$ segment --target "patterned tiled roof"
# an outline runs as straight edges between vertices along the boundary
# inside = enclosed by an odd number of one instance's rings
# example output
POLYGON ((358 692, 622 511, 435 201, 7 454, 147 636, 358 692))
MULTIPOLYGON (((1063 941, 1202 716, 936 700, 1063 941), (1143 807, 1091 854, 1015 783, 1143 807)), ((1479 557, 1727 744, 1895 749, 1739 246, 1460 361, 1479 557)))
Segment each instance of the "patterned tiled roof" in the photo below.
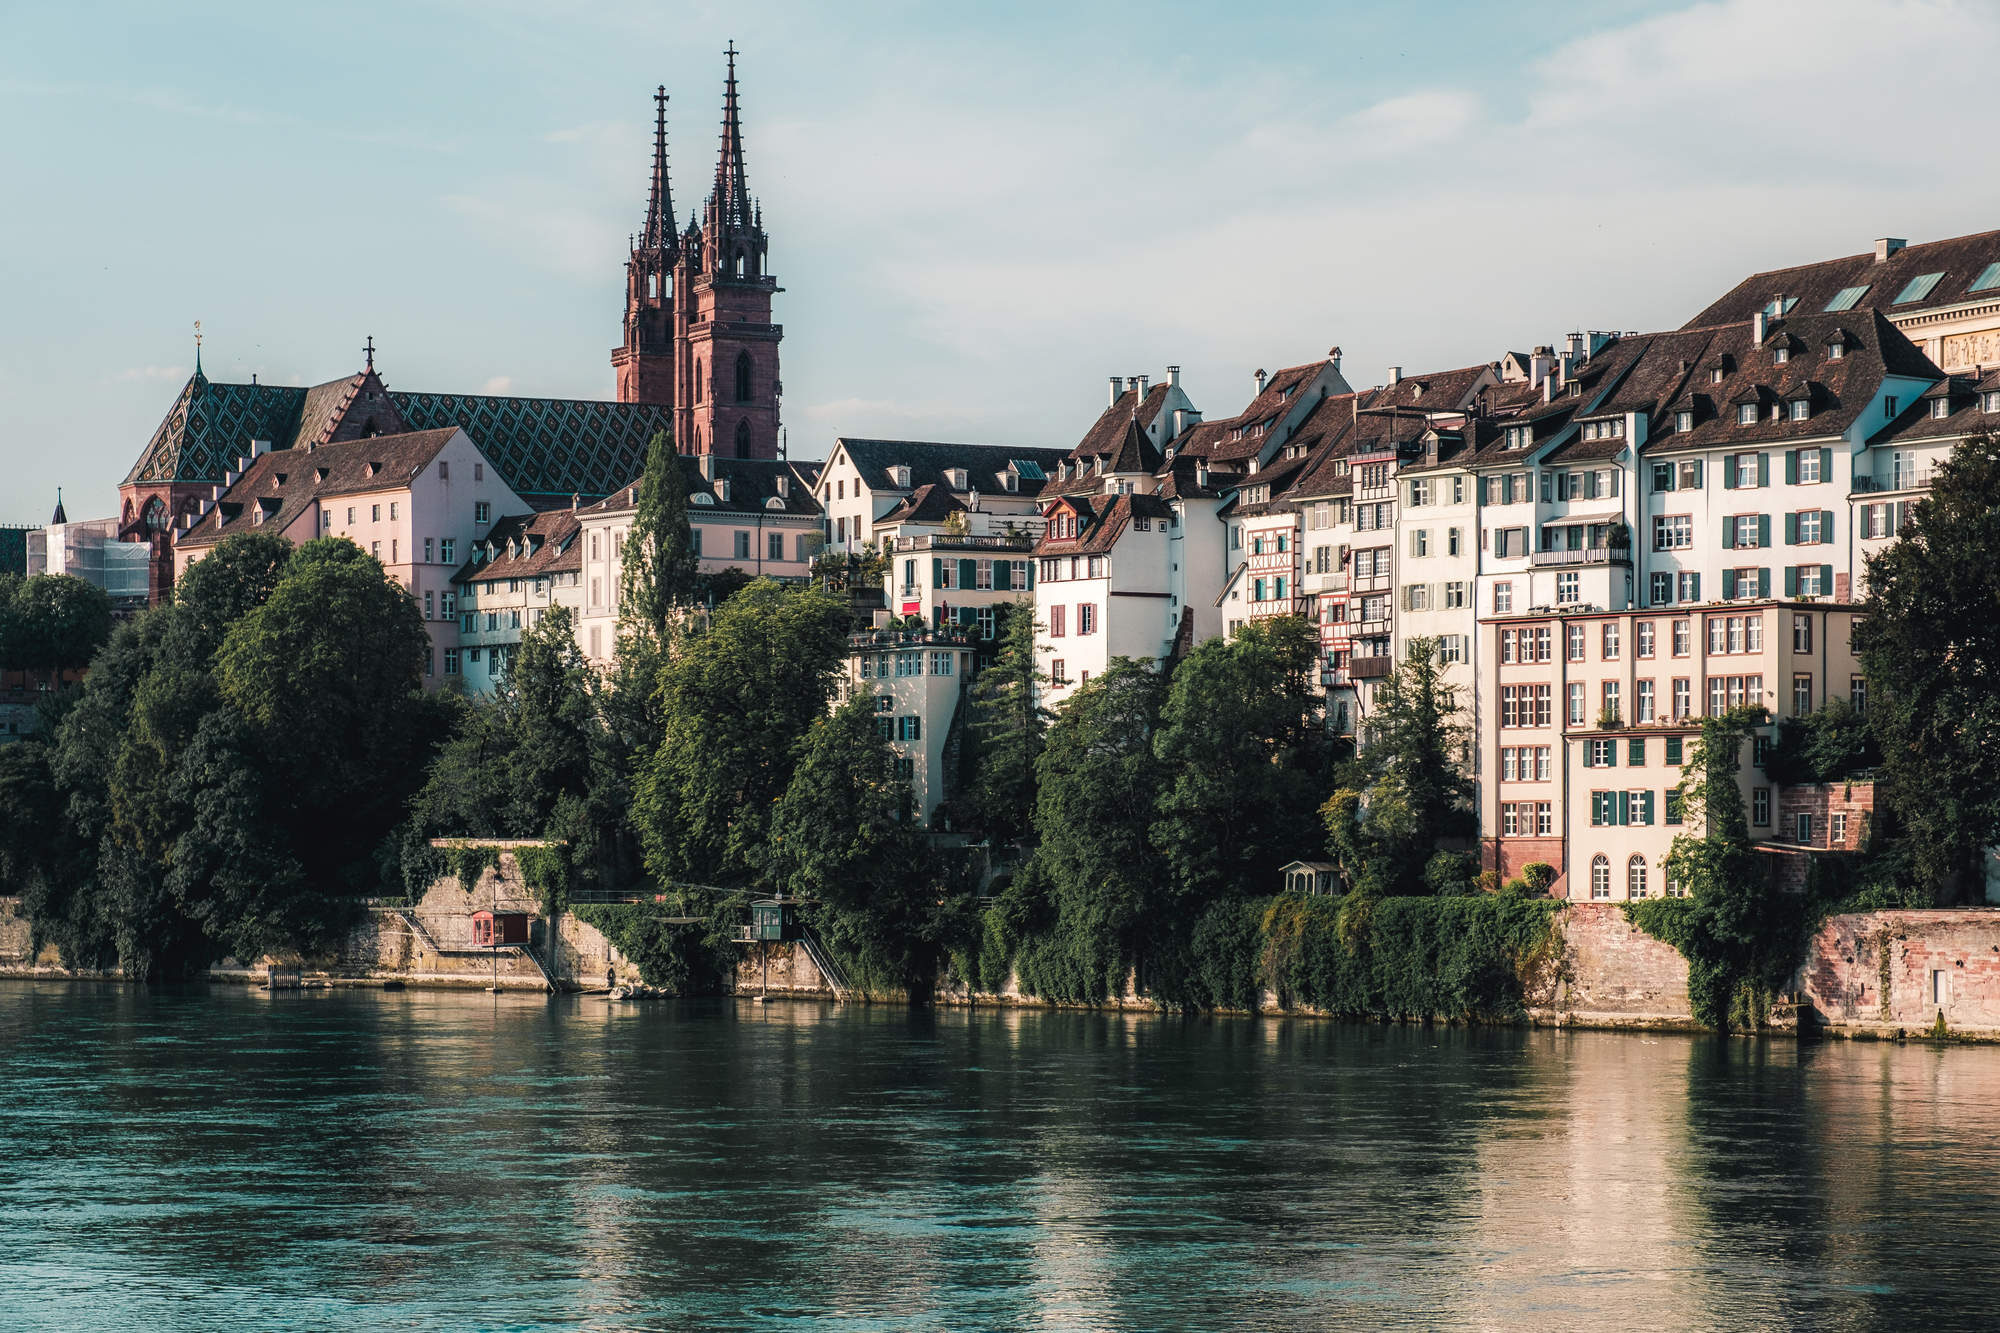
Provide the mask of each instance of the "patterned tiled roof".
MULTIPOLYGON (((506 482, 521 496, 603 496, 642 470, 647 447, 654 434, 671 428, 671 409, 664 405, 483 395, 389 391, 403 430, 414 432, 456 425, 464 428, 506 482)), ((363 377, 355 376, 310 388, 212 382, 199 372, 190 378, 126 479, 127 483, 177 481, 215 484, 242 457, 250 455, 252 440, 269 440, 279 450, 331 437, 363 377)))

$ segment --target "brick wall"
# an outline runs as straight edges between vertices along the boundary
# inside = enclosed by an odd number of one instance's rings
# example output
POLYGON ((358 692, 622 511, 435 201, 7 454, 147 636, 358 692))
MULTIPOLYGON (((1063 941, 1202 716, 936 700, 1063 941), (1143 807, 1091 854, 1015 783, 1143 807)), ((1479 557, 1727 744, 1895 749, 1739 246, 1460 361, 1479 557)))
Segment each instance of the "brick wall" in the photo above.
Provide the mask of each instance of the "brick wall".
POLYGON ((1683 1026, 1692 1024, 1687 965, 1676 950, 1627 922, 1618 904, 1577 902, 1562 908, 1556 922, 1564 942, 1564 978, 1548 1016, 1566 1022, 1616 1024, 1620 1026, 1683 1026))
POLYGON ((1544 862, 1560 871, 1563 861, 1563 840, 1558 837, 1545 838, 1486 838, 1482 840, 1480 869, 1497 869, 1503 882, 1519 876, 1526 865, 1533 862, 1544 862))
POLYGON ((1824 850, 1858 851, 1866 847, 1873 825, 1876 805, 1874 781, 1848 783, 1795 785, 1780 788, 1777 797, 1778 820, 1774 832, 1777 839, 1789 843, 1796 842, 1795 831, 1798 814, 1813 815, 1812 847, 1824 850), (1834 815, 1843 817, 1844 831, 1837 841, 1832 833, 1834 815))
POLYGON ((1949 1028, 1962 1034, 2000 1036, 2000 909, 1878 911, 1831 918, 1816 936, 1794 984, 1803 993, 1821 1023, 1832 1030, 1859 1035, 1915 1032, 1930 1028, 1941 1012, 1949 1028))

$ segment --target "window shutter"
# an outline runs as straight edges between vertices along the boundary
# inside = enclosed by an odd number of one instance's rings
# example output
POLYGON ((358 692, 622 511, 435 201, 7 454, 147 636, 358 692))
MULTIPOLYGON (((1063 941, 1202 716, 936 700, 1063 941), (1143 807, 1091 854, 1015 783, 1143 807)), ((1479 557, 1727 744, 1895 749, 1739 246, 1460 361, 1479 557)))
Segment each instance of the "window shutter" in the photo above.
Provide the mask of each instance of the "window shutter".
POLYGON ((1834 540, 1834 511, 1821 511, 1821 541, 1830 543, 1834 540))
POLYGON ((1655 823, 1655 801, 1654 792, 1650 789, 1642 793, 1642 814, 1641 823, 1649 826, 1655 823))
POLYGON ((1606 793, 1592 792, 1591 824, 1600 826, 1606 823, 1605 800, 1606 793))
POLYGON ((1614 794, 1616 802, 1616 816, 1615 823, 1619 825, 1627 825, 1631 822, 1629 792, 1621 791, 1614 794))
POLYGON ((1770 545, 1770 515, 1758 515, 1757 520, 1757 547, 1767 549, 1770 545))
POLYGON ((1031 560, 1022 562, 1026 577, 1025 591, 1034 589, 1035 571, 1035 562, 1031 560))
POLYGON ((1642 766, 1645 762, 1645 752, 1646 742, 1644 738, 1631 738, 1628 742, 1628 766, 1642 766))
POLYGON ((1606 745, 1606 767, 1616 767, 1618 755, 1616 743, 1614 739, 1606 745))
POLYGON ((1737 572, 1733 569, 1723 569, 1722 574, 1722 588, 1723 600, 1731 600, 1735 598, 1736 592, 1737 572))
POLYGON ((1696 489, 1702 488, 1704 484, 1705 468, 1705 460, 1695 459, 1693 465, 1692 487, 1696 489))
POLYGON ((1771 580, 1770 576, 1771 572, 1769 567, 1760 567, 1757 571, 1757 590, 1756 595, 1760 598, 1768 598, 1770 594, 1771 580))
POLYGON ((1820 478, 1822 482, 1829 483, 1833 480, 1832 473, 1832 464, 1833 452, 1831 447, 1820 449, 1820 478))
POLYGON ((1797 484, 1799 472, 1798 450, 1787 450, 1784 455, 1785 465, 1785 480, 1788 485, 1797 484))
POLYGON ((1820 565, 1821 595, 1829 597, 1833 596, 1833 567, 1830 563, 1820 565))
POLYGON ((1011 587, 1011 574, 1012 562, 1005 560, 994 560, 993 565, 993 590, 998 591, 1008 591, 1011 587))
POLYGON ((1735 489, 1737 476, 1736 455, 1726 455, 1723 460, 1725 469, 1724 480, 1725 489, 1735 489))
POLYGON ((1757 466, 1758 484, 1760 488, 1769 486, 1769 467, 1770 457, 1768 453, 1760 452, 1757 456, 1757 466))
POLYGON ((1725 516, 1721 524, 1721 543, 1722 549, 1727 550, 1735 549, 1735 524, 1733 518, 1725 516))
POLYGON ((933 557, 933 574, 932 583, 934 588, 941 587, 944 580, 944 562, 942 558, 933 557))
POLYGON ((1798 594, 1798 568, 1793 566, 1786 566, 1784 572, 1784 595, 1788 598, 1795 598, 1798 594))
POLYGON ((977 563, 975 559, 962 559, 958 561, 959 588, 964 589, 973 589, 976 585, 977 563))
POLYGON ((1785 516, 1785 545, 1794 546, 1798 541, 1798 514, 1788 512, 1785 516))

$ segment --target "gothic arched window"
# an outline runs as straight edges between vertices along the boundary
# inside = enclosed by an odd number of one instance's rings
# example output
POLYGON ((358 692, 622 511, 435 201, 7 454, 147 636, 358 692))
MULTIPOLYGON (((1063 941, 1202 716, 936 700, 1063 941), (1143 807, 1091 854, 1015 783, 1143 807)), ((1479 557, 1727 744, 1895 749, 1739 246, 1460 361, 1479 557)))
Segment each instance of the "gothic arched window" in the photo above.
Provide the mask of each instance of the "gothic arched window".
POLYGON ((747 420, 740 420, 735 433, 735 456, 741 458, 749 458, 751 450, 751 437, 750 430, 747 420))
POLYGON ((739 352, 735 367, 735 393, 737 402, 744 404, 752 400, 752 362, 748 352, 739 352))

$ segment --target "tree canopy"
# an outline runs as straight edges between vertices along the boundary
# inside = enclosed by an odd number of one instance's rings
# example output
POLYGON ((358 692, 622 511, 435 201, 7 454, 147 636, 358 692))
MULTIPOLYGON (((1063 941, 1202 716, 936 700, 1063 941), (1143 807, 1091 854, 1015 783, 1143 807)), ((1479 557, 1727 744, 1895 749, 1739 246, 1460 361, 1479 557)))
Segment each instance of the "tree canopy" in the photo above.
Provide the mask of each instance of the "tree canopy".
POLYGON ((645 470, 639 483, 636 512, 622 550, 621 617, 627 632, 664 640, 674 609, 695 602, 698 583, 698 563, 688 512, 688 492, 682 464, 668 432, 660 431, 650 441, 645 470))

